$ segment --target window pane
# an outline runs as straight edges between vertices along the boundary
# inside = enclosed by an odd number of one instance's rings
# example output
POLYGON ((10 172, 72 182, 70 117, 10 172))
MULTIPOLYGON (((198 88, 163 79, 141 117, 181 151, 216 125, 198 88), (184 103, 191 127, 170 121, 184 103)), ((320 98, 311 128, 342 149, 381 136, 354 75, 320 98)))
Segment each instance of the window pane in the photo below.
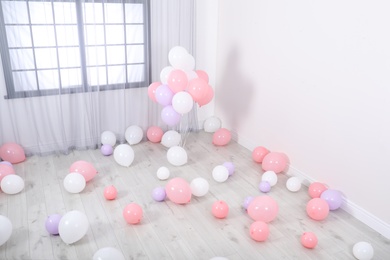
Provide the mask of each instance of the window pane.
POLYGON ((105 67, 89 67, 88 69, 87 67, 87 72, 88 84, 91 86, 98 86, 105 85, 107 84, 107 80, 106 71, 105 67))
POLYGON ((57 68, 58 66, 57 62, 56 49, 54 48, 41 48, 39 49, 35 49, 35 51, 36 65, 38 69, 49 68, 57 68))
POLYGON ((144 33, 143 35, 144 26, 142 25, 127 25, 126 28, 126 43, 130 44, 131 43, 143 43, 144 41, 144 33))
POLYGON ((125 47, 123 46, 108 46, 107 49, 107 64, 124 64, 125 62, 125 47))
POLYGON ((14 87, 16 92, 19 91, 23 91, 36 90, 38 89, 36 83, 36 76, 34 71, 25 71, 23 72, 13 72, 14 87))
POLYGON ((9 49, 12 70, 19 70, 34 69, 34 62, 33 53, 32 49, 11 49, 10 51, 9 49))
POLYGON ((31 24, 53 24, 53 18, 51 2, 47 2, 43 1, 42 2, 34 1, 30 1, 29 4, 30 14, 31 24))
POLYGON ((102 25, 88 25, 90 26, 85 26, 84 32, 85 36, 85 41, 86 45, 100 45, 104 44, 104 26, 102 25))
POLYGON ((127 63, 143 63, 144 61, 144 55, 143 50, 144 52, 144 46, 142 45, 128 45, 127 48, 127 63))
POLYGON ((75 46, 79 45, 78 34, 77 26, 70 25, 66 26, 58 25, 60 26, 56 26, 57 40, 58 47, 59 46, 75 46))
POLYGON ((145 80, 145 66, 142 64, 138 65, 133 65, 127 66, 128 72, 127 70, 128 78, 128 82, 141 82, 145 80))
POLYGON ((81 82, 81 70, 80 68, 78 69, 60 69, 62 87, 64 88, 79 87, 82 85, 81 82))
POLYGON ((123 14, 122 4, 120 3, 106 3, 104 4, 105 10, 105 22, 108 23, 124 23, 123 14))
POLYGON ((87 47, 86 50, 86 60, 87 66, 105 65, 105 48, 103 47, 87 47))
POLYGON ((125 15, 126 23, 143 23, 143 4, 125 4, 125 15))
POLYGON ((1 3, 3 11, 4 19, 5 24, 27 24, 29 23, 28 19, 28 15, 27 6, 26 2, 16 1, 2 1, 1 3))
POLYGON ((106 43, 109 44, 124 44, 124 29, 123 25, 107 25, 106 28, 106 43))
POLYGON ((56 70, 41 70, 37 72, 38 76, 39 86, 40 90, 54 89, 58 89, 59 88, 58 71, 56 70))
POLYGON ((35 47, 55 46, 55 41, 54 26, 32 26, 33 40, 35 47))
POLYGON ((54 6, 55 22, 57 24, 77 24, 76 6, 74 2, 54 2, 54 6))
POLYGON ((68 48, 59 48, 58 51, 60 67, 64 68, 69 67, 80 67, 80 51, 78 47, 70 47, 68 48))
POLYGON ((12 48, 23 47, 31 47, 32 45, 31 39, 29 26, 6 26, 7 39, 8 43, 8 47, 12 48))
POLYGON ((84 23, 90 24, 95 23, 103 23, 103 7, 102 3, 84 3, 83 8, 84 19, 84 23))
POLYGON ((125 66, 109 66, 108 69, 108 84, 112 84, 125 83, 126 81, 126 77, 125 66))

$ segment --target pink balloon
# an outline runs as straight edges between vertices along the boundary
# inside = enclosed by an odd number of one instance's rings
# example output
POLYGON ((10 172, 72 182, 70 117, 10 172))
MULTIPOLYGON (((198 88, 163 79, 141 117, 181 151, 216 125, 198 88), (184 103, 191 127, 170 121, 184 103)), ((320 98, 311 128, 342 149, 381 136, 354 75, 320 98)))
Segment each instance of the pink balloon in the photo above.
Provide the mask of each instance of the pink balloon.
POLYGON ((177 93, 185 90, 188 84, 187 74, 182 70, 177 69, 172 71, 171 71, 168 77, 168 82, 167 82, 170 89, 175 93, 177 93))
POLYGON ((80 174, 84 177, 86 182, 87 182, 93 179, 96 175, 98 173, 94 166, 90 163, 82 160, 74 162, 70 167, 69 172, 69 173, 76 172, 80 174))
POLYGON ((305 247, 310 249, 315 248, 318 242, 317 236, 312 232, 304 232, 301 237, 301 244, 305 247))
POLYGON ((124 208, 123 212, 123 216, 126 222, 130 224, 139 224, 143 216, 143 212, 142 207, 135 203, 130 203, 124 208))
POLYGON ((163 84, 160 82, 154 82, 150 84, 148 88, 148 95, 151 100, 155 102, 157 102, 155 94, 157 88, 161 85, 163 84))
POLYGON ((147 132, 147 136, 148 140, 154 143, 160 143, 163 135, 163 131, 160 127, 156 126, 152 126, 148 128, 147 132))
POLYGON ((174 109, 172 105, 168 105, 162 109, 161 114, 162 121, 168 125, 169 126, 173 126, 177 125, 180 121, 182 116, 174 109))
POLYGON ((197 102, 200 107, 209 103, 213 99, 214 95, 214 91, 212 87, 210 86, 208 86, 206 90, 206 94, 197 102))
POLYGON ((117 196, 117 190, 112 184, 111 186, 107 186, 104 190, 104 197, 108 200, 114 200, 117 196))
POLYGON ((15 174, 14 168, 8 165, 4 164, 0 164, 0 183, 2 179, 6 176, 11 174, 15 174))
POLYGON ((323 220, 328 216, 329 210, 329 206, 327 202, 323 199, 319 198, 313 198, 308 202, 306 207, 306 211, 309 217, 315 220, 323 220))
POLYGON ((268 196, 256 196, 250 203, 247 209, 247 211, 249 215, 253 220, 258 221, 263 221, 267 223, 270 222, 275 219, 278 213, 279 208, 277 203, 272 197, 268 196))
POLYGON ((257 146, 252 152, 252 157, 254 161, 258 163, 262 163, 262 162, 264 158, 270 151, 264 147, 260 146, 257 146))
POLYGON ((206 94, 208 87, 209 87, 207 82, 200 78, 196 78, 191 80, 190 79, 187 89, 187 91, 192 97, 195 102, 198 102, 202 100, 206 94))
POLYGON ((172 179, 167 183, 165 188, 166 190, 167 197, 173 202, 177 204, 184 204, 189 203, 191 199, 192 193, 190 186, 187 181, 181 178, 177 177, 172 179))
POLYGON ((318 182, 314 182, 310 184, 308 190, 309 196, 312 198, 320 198, 321 194, 326 190, 327 190, 327 186, 326 188, 325 184, 318 182))
POLYGON ((252 223, 249 229, 250 235, 251 238, 256 241, 261 242, 265 241, 268 238, 269 234, 269 228, 267 224, 265 222, 261 221, 257 221, 253 223, 252 223))
POLYGON ((217 146, 222 146, 226 145, 230 142, 231 138, 231 134, 229 130, 225 128, 221 128, 214 132, 213 137, 213 144, 217 146))
POLYGON ((279 173, 283 171, 287 168, 288 159, 286 155, 282 153, 278 152, 269 152, 269 153, 265 155, 262 161, 262 169, 265 171, 274 171, 275 173, 279 173))
POLYGON ((26 158, 24 151, 24 150, 19 144, 13 143, 4 143, 0 148, 0 158, 5 161, 7 161, 13 164, 19 163, 24 161, 26 158))
POLYGON ((229 207, 227 203, 224 201, 220 200, 213 203, 212 208, 212 214, 217 218, 222 219, 227 217, 229 211, 229 207))
POLYGON ((197 70, 195 71, 199 78, 203 79, 204 81, 208 83, 209 81, 209 77, 207 73, 208 72, 206 72, 202 70, 197 70))

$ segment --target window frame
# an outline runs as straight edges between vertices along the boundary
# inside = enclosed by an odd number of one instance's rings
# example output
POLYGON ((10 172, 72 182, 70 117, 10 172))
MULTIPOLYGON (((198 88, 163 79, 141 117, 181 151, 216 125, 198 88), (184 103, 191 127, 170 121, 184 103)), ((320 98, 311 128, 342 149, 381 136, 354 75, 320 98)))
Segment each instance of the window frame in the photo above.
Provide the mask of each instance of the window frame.
MULTIPOLYGON (((4 20, 3 9, 0 0, 0 34, 5 36, 0 38, 0 50, 7 94, 4 98, 9 99, 45 96, 100 91, 120 89, 127 88, 148 87, 151 81, 151 75, 150 54, 151 50, 150 33, 150 0, 124 0, 120 2, 113 0, 99 0, 95 1, 89 0, 74 0, 76 11, 77 16, 78 46, 80 53, 80 66, 74 67, 81 70, 81 79, 82 84, 77 86, 70 86, 62 87, 60 70, 65 67, 60 67, 58 53, 59 45, 56 41, 55 46, 57 57, 57 67, 55 69, 58 73, 59 87, 51 89, 39 89, 38 77, 37 72, 46 69, 37 68, 36 64, 35 51, 37 48, 34 44, 32 36, 32 25, 30 17, 29 20, 30 37, 32 42, 31 48, 33 53, 34 63, 34 69, 22 70, 20 71, 34 71, 37 82, 37 90, 32 90, 16 91, 12 73, 14 71, 11 66, 10 49, 19 49, 17 48, 9 48, 6 31, 6 26, 4 20), (139 3, 143 4, 143 18, 144 20, 142 24, 144 29, 143 39, 143 43, 138 45, 143 45, 144 51, 144 62, 140 63, 128 63, 127 58, 127 46, 135 45, 130 43, 126 43, 126 30, 124 30, 125 40, 124 44, 107 44, 106 39, 104 34, 104 44, 100 45, 105 48, 106 58, 107 56, 107 47, 117 45, 124 46, 125 56, 125 62, 119 65, 125 66, 125 83, 119 83, 109 84, 108 82, 101 85, 89 85, 87 80, 88 76, 87 72, 86 49, 88 46, 85 42, 84 33, 85 27, 81 4, 85 2, 103 3, 119 3, 123 5, 123 12, 125 12, 124 4, 129 3, 139 3), (128 65, 144 64, 144 80, 136 82, 129 82, 128 75, 128 65)), ((107 64, 107 58, 104 65, 94 66, 92 67, 104 67, 108 76, 108 67, 113 66, 112 64, 107 64)), ((55 1, 43 0, 45 2, 68 2, 70 1, 53 0, 55 1)), ((129 23, 123 21, 122 25, 124 26, 135 23, 129 23)), ((110 24, 103 21, 104 28, 110 24)), ((55 29, 57 25, 54 20, 52 25, 55 29)), ((22 0, 28 4, 29 0, 22 0)), ((49 48, 48 47, 37 47, 39 48, 49 48)))

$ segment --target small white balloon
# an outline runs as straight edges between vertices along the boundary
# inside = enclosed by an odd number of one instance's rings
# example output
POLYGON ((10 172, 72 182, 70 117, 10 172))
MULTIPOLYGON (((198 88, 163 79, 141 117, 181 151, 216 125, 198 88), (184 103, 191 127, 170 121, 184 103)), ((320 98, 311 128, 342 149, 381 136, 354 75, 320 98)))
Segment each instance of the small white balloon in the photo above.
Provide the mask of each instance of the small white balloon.
POLYGON ((126 144, 119 144, 114 150, 114 158, 117 163, 122 166, 129 167, 132 163, 134 160, 134 151, 130 145, 126 144))
POLYGON ((161 83, 166 85, 168 82, 168 80, 169 74, 175 69, 171 66, 166 66, 165 69, 164 67, 160 73, 160 79, 161 83))
POLYGON ((177 131, 173 130, 168 130, 170 131, 165 132, 162 137, 161 144, 168 148, 179 145, 181 141, 181 136, 177 131))
POLYGON ((114 146, 116 143, 116 136, 113 132, 109 131, 104 131, 101 135, 101 142, 103 145, 107 144, 111 146, 114 146))
POLYGON ((220 119, 217 117, 214 116, 207 118, 204 123, 204 131, 206 132, 213 133, 220 129, 222 124, 220 119))
POLYGON ((59 234, 62 240, 67 244, 72 244, 78 241, 83 238, 86 234, 89 228, 89 224, 87 216, 82 212, 75 210, 67 212, 64 216, 63 214, 58 226, 59 234))
POLYGON ((268 181, 271 186, 271 187, 275 185, 276 185, 276 184, 278 180, 277 174, 273 171, 267 171, 263 173, 261 180, 264 181, 268 181))
POLYGON ((160 167, 157 171, 157 178, 161 180, 165 180, 169 178, 170 174, 170 172, 168 168, 164 166, 160 167))
POLYGON ((188 55, 188 52, 184 47, 180 46, 176 46, 172 48, 171 48, 168 54, 168 59, 170 64, 174 67, 178 69, 183 66, 181 66, 185 60, 187 55, 188 55))
POLYGON ((125 138, 128 143, 128 144, 133 145, 140 143, 142 139, 144 134, 142 128, 136 125, 132 125, 127 128, 125 132, 125 138))
POLYGON ((63 181, 64 189, 70 193, 79 193, 82 191, 83 191, 86 186, 86 182, 85 178, 82 174, 75 172, 74 172, 66 175, 63 181))
POLYGON ((194 102, 191 95, 187 92, 183 91, 181 91, 175 94, 174 95, 172 101, 172 105, 175 111, 181 114, 185 114, 191 111, 193 107, 194 102))
POLYGON ((357 243, 353 246, 353 254, 357 259, 362 260, 369 260, 373 258, 374 254, 374 250, 371 244, 367 242, 362 241, 357 243))
POLYGON ((23 179, 19 176, 15 174, 10 174, 8 175, 7 175, 2 178, 0 186, 2 191, 7 194, 16 194, 20 192, 24 189, 25 184, 23 179))
POLYGON ((207 180, 201 177, 200 177, 193 179, 190 184, 191 190, 193 195, 199 197, 201 197, 207 194, 209 190, 209 184, 207 180))
POLYGON ((293 192, 296 192, 300 190, 302 185, 302 184, 301 180, 297 177, 291 177, 287 180, 286 184, 286 188, 290 191, 293 192))
POLYGON ((104 247, 95 252, 93 256, 93 260, 125 260, 125 258, 121 251, 115 248, 111 247, 104 247))
POLYGON ((170 163, 175 166, 181 166, 187 163, 188 159, 187 153, 183 147, 178 146, 174 146, 170 148, 169 147, 167 154, 167 158, 170 163))
POLYGON ((228 170, 225 166, 221 165, 215 166, 212 172, 213 179, 218 182, 224 182, 228 179, 229 175, 229 171, 228 170))
POLYGON ((12 235, 13 227, 11 222, 6 216, 0 215, 0 246, 1 246, 6 243, 11 236, 12 235))

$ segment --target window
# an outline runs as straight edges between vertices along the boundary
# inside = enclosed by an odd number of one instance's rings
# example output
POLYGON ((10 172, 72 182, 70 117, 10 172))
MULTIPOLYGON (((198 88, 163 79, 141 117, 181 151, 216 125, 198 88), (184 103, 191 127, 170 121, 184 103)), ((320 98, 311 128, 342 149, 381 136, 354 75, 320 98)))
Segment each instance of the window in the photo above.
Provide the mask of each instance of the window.
POLYGON ((69 93, 120 88, 125 84, 126 88, 141 86, 147 86, 149 82, 149 24, 148 20, 149 4, 144 0, 101 1, 63 0, 41 1, 19 0, 1 0, 0 15, 0 46, 7 91, 7 98, 14 98, 34 96, 55 95, 62 93, 69 93))

